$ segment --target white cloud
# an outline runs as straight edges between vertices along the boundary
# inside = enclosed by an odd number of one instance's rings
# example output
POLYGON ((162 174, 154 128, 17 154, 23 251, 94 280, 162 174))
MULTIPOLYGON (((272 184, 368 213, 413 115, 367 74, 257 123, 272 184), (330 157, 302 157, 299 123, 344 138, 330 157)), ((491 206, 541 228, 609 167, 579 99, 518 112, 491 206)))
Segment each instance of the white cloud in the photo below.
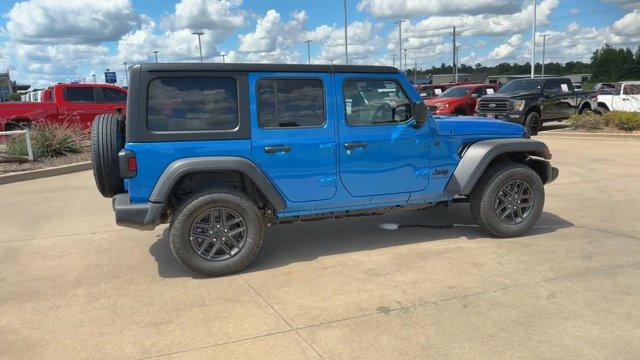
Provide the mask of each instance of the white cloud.
POLYGON ((134 12, 130 0, 114 0, 104 1, 82 0, 29 0, 16 3, 7 14, 8 21, 6 27, 11 36, 15 41, 23 43, 74 43, 78 44, 97 43, 104 41, 116 40, 139 25, 141 18, 134 12))
MULTIPOLYGON (((373 63, 377 57, 376 52, 379 46, 383 44, 382 39, 377 34, 380 30, 380 26, 367 21, 355 21, 348 25, 347 29, 349 64, 373 63)), ((318 63, 330 63, 332 58, 336 64, 343 63, 345 58, 344 45, 344 27, 334 24, 331 26, 323 25, 316 28, 308 33, 307 37, 313 40, 320 45, 320 51, 314 61, 318 63)))
POLYGON ((640 35, 640 10, 634 10, 623 17, 614 23, 612 27, 616 34, 629 36, 640 35))
POLYGON ((615 4, 624 8, 630 9, 639 8, 640 8, 640 2, 636 0, 601 0, 604 1, 602 2, 615 4))
POLYGON ((291 15, 291 20, 285 23, 281 22, 280 14, 274 10, 268 10, 264 17, 258 19, 256 25, 255 31, 243 35, 239 35, 239 52, 271 52, 284 47, 288 47, 305 40, 302 37, 306 23, 308 18, 305 11, 295 12, 291 15))
POLYGON ((517 47, 522 44, 522 34, 515 34, 504 43, 498 46, 490 52, 489 56, 493 58, 498 60, 503 59, 513 54, 517 47))
POLYGON ((360 11, 366 11, 371 13, 377 17, 393 18, 440 15, 477 14, 508 14, 516 11, 520 8, 521 1, 515 0, 476 0, 472 1, 464 0, 361 0, 356 7, 360 11))

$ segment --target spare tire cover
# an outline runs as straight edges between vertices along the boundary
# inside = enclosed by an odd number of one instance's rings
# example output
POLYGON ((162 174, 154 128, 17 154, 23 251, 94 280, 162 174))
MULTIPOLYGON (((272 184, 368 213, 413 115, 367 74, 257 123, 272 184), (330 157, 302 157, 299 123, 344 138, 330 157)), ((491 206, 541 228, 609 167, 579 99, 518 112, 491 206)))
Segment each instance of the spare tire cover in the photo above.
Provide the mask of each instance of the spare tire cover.
POLYGON ((94 178, 99 191, 105 197, 111 198, 117 194, 124 192, 124 185, 119 173, 118 160, 118 153, 124 146, 124 121, 122 115, 118 114, 102 114, 95 117, 91 129, 91 155, 93 167, 94 178))

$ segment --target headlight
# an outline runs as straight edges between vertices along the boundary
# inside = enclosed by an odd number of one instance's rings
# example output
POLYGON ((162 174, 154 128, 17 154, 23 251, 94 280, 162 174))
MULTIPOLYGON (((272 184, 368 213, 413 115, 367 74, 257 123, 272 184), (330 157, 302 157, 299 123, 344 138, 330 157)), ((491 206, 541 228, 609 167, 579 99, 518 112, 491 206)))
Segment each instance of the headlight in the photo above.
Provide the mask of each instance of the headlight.
POLYGON ((522 111, 524 108, 525 104, 525 100, 513 100, 513 106, 514 110, 518 111, 522 111))
POLYGON ((447 103, 443 104, 442 103, 435 105, 439 108, 448 108, 449 106, 449 104, 447 103))

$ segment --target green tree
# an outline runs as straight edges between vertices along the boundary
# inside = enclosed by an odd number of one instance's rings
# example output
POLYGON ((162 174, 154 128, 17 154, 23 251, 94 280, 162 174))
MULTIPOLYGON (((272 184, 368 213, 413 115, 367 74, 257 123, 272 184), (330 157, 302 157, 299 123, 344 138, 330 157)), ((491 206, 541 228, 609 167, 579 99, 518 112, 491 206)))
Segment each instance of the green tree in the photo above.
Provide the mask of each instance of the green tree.
POLYGON ((603 82, 610 82, 626 80, 630 80, 637 76, 637 57, 630 48, 615 48, 608 44, 594 52, 591 59, 592 77, 594 81, 603 82))
POLYGON ((14 93, 9 94, 8 99, 11 101, 21 101, 21 97, 20 94, 14 92, 14 93))

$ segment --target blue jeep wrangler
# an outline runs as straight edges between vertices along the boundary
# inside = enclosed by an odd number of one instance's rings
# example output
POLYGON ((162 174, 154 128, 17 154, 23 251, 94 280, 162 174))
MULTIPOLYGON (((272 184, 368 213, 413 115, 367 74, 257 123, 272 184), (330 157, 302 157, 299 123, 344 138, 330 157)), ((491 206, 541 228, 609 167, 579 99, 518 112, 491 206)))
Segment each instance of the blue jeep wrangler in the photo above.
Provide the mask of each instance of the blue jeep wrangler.
POLYGON ((92 154, 96 184, 104 197, 111 197, 118 225, 147 230, 170 221, 170 244, 176 258, 193 271, 211 276, 238 272, 253 260, 262 244, 265 227, 287 222, 379 214, 398 209, 419 209, 469 200, 474 218, 483 230, 494 236, 507 237, 522 235, 537 221, 543 209, 545 197, 543 185, 554 180, 559 172, 548 163, 551 155, 545 143, 530 139, 523 126, 490 119, 432 117, 407 78, 397 68, 370 66, 289 65, 259 64, 145 64, 132 67, 126 117, 118 114, 98 115, 92 126, 92 154))

